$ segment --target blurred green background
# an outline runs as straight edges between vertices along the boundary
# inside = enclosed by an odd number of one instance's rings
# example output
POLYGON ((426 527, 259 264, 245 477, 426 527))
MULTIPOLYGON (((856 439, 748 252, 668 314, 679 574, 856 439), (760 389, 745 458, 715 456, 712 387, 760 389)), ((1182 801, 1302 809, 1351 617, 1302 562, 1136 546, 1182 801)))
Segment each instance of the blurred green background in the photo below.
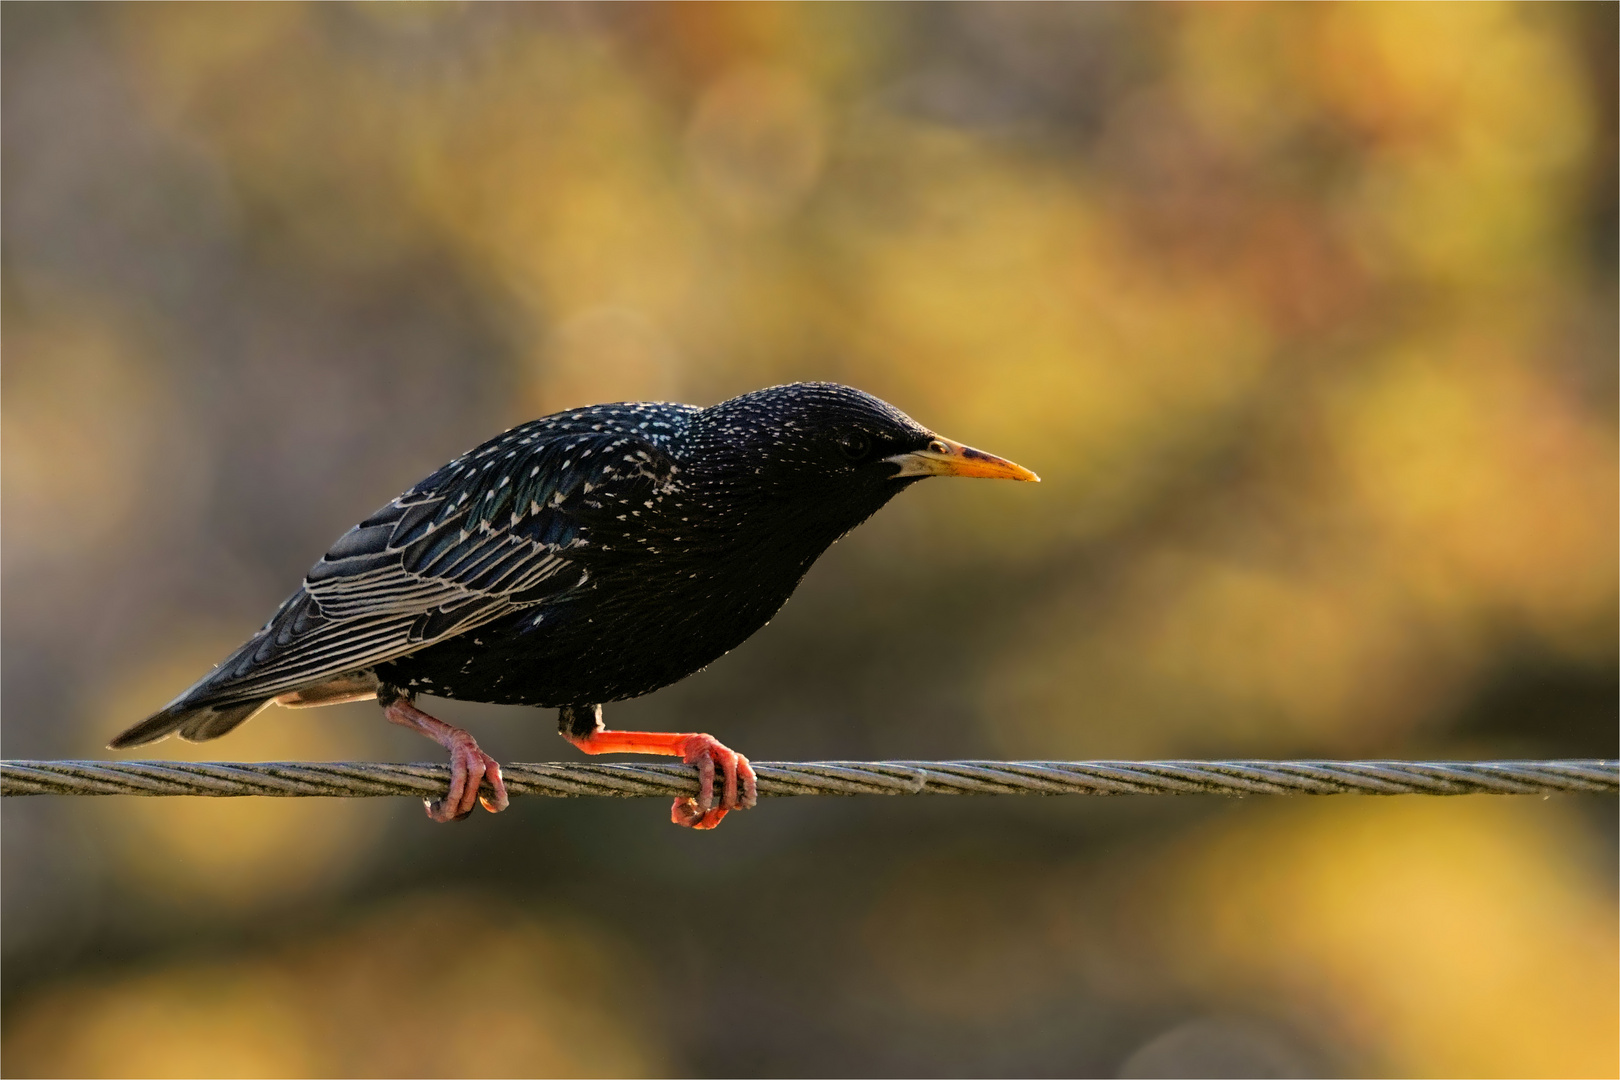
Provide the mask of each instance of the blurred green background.
MULTIPOLYGON (((3 738, 6 757, 83 757, 180 690, 258 626, 336 535, 444 461, 501 429, 556 408, 617 398, 712 401, 793 378, 845 380, 889 400, 932 428, 1040 471, 1041 487, 936 482, 909 493, 829 553, 771 627, 706 672, 608 714, 614 726, 709 731, 755 758, 1617 755, 1616 5, 1187 5, 5 4, 3 10, 3 738)), ((529 800, 454 827, 431 826, 409 800, 8 800, 4 808, 3 1061, 6 1076, 589 1075, 1615 1075, 1617 1062, 1616 818, 1613 799, 1145 800, 773 800, 706 836, 672 828, 663 803, 529 800)), ((361 705, 267 713, 224 742, 158 750, 190 758, 438 759, 431 747, 361 705)), ((429 702, 503 760, 567 760, 551 713, 429 702)))

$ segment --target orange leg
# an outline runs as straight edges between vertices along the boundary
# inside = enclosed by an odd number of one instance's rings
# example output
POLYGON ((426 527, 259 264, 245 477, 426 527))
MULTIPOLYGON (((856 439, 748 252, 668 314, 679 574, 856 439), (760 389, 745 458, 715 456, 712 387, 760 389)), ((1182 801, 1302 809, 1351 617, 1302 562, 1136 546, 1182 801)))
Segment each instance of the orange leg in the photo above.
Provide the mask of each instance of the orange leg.
MULTIPOLYGON (((565 711, 563 737, 588 754, 613 753, 639 753, 679 757, 686 763, 698 766, 701 791, 696 799, 689 797, 675 799, 670 817, 675 824, 702 830, 715 828, 730 810, 752 808, 757 802, 756 777, 746 757, 731 750, 707 734, 695 733, 621 732, 603 730, 599 727, 581 734, 568 729, 569 712, 565 711), (714 805, 715 768, 717 761, 722 773, 723 787, 719 806, 714 805)), ((597 711, 596 724, 601 722, 597 711)))
POLYGON ((491 813, 506 809, 509 803, 498 763, 480 749, 471 735, 418 709, 407 697, 397 694, 383 701, 384 715, 389 720, 433 739, 450 752, 452 773, 449 789, 445 797, 435 801, 424 801, 428 816, 435 821, 443 822, 463 819, 469 815, 478 801, 491 813), (480 783, 487 780, 492 790, 493 799, 479 795, 480 783))

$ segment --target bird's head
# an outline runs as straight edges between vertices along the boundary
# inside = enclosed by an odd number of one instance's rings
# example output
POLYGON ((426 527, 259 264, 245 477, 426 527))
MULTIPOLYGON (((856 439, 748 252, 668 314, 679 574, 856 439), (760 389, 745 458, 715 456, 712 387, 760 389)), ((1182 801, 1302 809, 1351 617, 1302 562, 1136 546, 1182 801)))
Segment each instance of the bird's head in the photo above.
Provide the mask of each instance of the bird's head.
POLYGON ((797 383, 757 390, 700 411, 691 430, 700 467, 709 483, 735 482, 735 490, 756 493, 763 500, 800 514, 824 518, 841 532, 864 520, 906 486, 930 476, 957 476, 1039 481, 1033 471, 935 434, 889 404, 852 387, 829 383, 797 383))

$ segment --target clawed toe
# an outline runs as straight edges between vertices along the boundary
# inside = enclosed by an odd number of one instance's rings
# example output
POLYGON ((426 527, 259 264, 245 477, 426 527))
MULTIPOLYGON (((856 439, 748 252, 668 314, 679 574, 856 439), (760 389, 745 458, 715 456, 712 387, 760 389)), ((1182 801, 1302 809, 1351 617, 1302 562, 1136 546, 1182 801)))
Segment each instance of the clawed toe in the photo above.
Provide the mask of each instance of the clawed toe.
POLYGON ((498 762, 480 749, 476 741, 470 734, 421 711, 406 697, 394 694, 384 704, 384 714, 390 721, 415 730, 437 741, 449 751, 451 772, 450 782, 445 796, 436 800, 423 800, 427 816, 438 823, 465 819, 479 802, 492 813, 507 809, 509 801, 498 762), (488 783, 491 794, 485 797, 480 790, 484 783, 488 783))
POLYGON ((648 753, 680 757, 685 763, 696 767, 699 782, 697 795, 675 798, 671 810, 671 822, 684 827, 702 830, 714 829, 730 811, 754 807, 757 801, 757 778, 746 757, 734 752, 709 735, 697 733, 621 732, 602 729, 599 709, 584 713, 572 708, 559 711, 563 737, 586 753, 648 753), (716 766, 720 772, 721 788, 716 799, 716 766))
POLYGON ((683 755, 684 761, 697 767, 699 775, 699 792, 697 796, 677 799, 672 808, 671 819, 676 825, 702 830, 713 829, 732 810, 750 808, 757 803, 757 784, 755 774, 746 757, 731 750, 708 735, 693 735, 688 738, 683 755), (717 806, 715 796, 715 774, 718 764, 723 785, 717 806))
POLYGON ((749 809, 757 806, 757 777, 747 758, 738 754, 738 777, 742 782, 743 790, 738 805, 739 809, 749 809))
POLYGON ((706 811, 699 807, 696 799, 689 797, 675 799, 672 808, 671 819, 674 824, 698 830, 707 830, 715 828, 729 812, 726 808, 712 808, 706 811))
POLYGON ((500 776, 499 766, 484 754, 479 768, 469 768, 459 777, 454 758, 452 764, 452 779, 450 789, 444 797, 436 800, 423 800, 428 818, 438 822, 462 821, 471 816, 476 805, 481 804, 491 814, 508 808, 509 800, 500 776), (480 793, 480 784, 487 781, 495 793, 494 799, 480 793))
POLYGON ((478 790, 486 777, 494 786, 499 785, 499 766, 469 739, 451 746, 451 778, 447 794, 438 800, 423 800, 428 817, 437 822, 461 821, 470 816, 475 806, 480 802, 492 810, 489 800, 481 797, 478 790))
POLYGON ((506 810, 511 803, 504 784, 500 765, 490 756, 478 750, 478 752, 484 763, 483 778, 490 786, 494 798, 479 793, 478 800, 489 813, 496 813, 506 810))
POLYGON ((471 816, 472 810, 454 812, 445 798, 437 800, 423 800, 424 808, 428 817, 433 821, 444 823, 464 820, 471 816))
POLYGON ((451 760, 452 775, 448 792, 443 798, 424 802, 427 814, 434 821, 443 822, 465 820, 480 802, 490 813, 500 812, 510 805, 498 762, 484 752, 469 738, 466 743, 452 747, 451 760), (490 785, 492 796, 484 796, 479 789, 485 781, 490 785))

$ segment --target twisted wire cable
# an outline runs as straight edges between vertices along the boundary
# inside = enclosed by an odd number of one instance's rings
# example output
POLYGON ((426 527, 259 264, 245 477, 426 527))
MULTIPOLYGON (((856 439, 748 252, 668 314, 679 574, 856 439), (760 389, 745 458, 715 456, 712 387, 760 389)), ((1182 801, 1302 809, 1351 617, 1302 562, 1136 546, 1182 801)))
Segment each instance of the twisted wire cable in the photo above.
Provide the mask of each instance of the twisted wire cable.
MULTIPOLYGON (((1264 761, 899 761, 755 762, 759 796, 950 795, 1420 794, 1428 795, 1594 793, 1620 793, 1620 761, 1597 759, 1505 761, 1264 761)), ((282 796, 366 797, 395 796, 437 797, 447 788, 448 765, 359 762, 182 762, 176 761, 0 760, 0 795, 282 796)), ((664 797, 697 795, 698 779, 693 765, 661 763, 514 763, 501 766, 509 795, 557 797, 664 797)))

